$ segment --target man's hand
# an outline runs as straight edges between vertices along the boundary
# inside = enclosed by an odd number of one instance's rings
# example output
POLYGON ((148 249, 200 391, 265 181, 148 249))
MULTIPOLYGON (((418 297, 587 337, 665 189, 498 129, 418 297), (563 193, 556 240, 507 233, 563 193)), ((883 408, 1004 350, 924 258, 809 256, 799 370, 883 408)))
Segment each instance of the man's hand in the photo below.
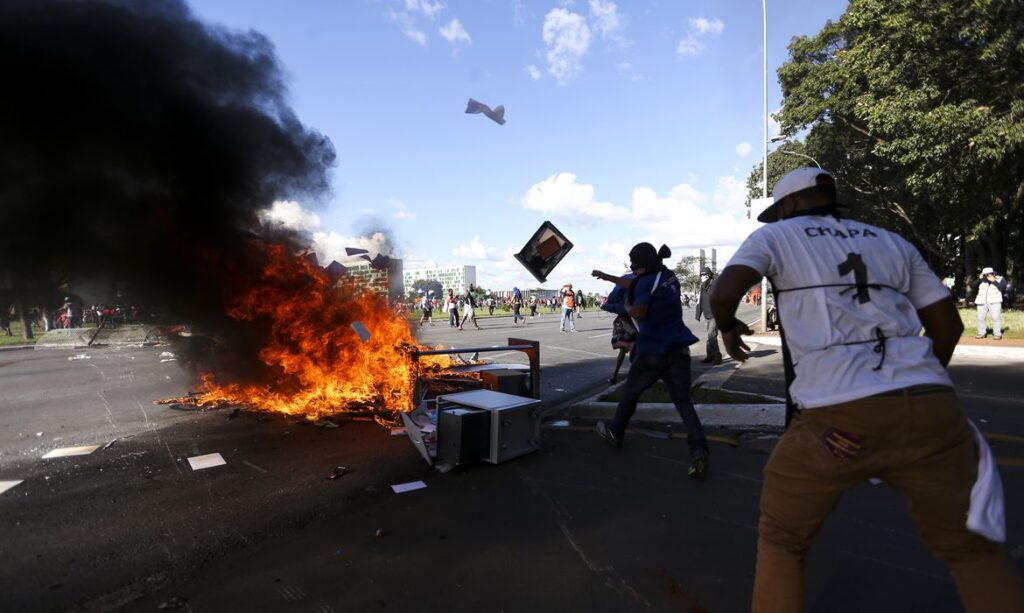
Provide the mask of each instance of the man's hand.
POLYGON ((599 270, 593 270, 591 274, 591 275, 596 278, 602 280, 609 280, 607 274, 599 270))
POLYGON ((748 358, 749 346, 742 340, 741 335, 748 335, 754 333, 745 323, 738 321, 735 328, 727 332, 722 331, 722 340, 728 354, 740 363, 745 362, 748 358))

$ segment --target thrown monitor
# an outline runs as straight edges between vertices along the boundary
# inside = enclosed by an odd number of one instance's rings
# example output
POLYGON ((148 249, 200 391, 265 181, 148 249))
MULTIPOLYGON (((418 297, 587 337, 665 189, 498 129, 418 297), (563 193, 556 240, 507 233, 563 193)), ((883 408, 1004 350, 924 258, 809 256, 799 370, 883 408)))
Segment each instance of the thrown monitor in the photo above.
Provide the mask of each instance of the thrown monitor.
POLYGON ((573 244, 550 222, 545 221, 520 252, 514 256, 539 282, 544 283, 551 272, 572 248, 573 244))

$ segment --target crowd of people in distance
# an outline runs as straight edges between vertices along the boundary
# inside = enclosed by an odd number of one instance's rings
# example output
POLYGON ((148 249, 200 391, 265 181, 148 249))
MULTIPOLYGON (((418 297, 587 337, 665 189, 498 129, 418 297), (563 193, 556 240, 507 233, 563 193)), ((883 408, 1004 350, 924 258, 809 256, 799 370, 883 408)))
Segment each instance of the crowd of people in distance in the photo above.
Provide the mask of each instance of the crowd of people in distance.
MULTIPOLYGON (((28 308, 25 318, 31 328, 46 332, 55 329, 72 329, 86 326, 115 327, 139 322, 139 308, 134 305, 106 304, 100 303, 85 306, 75 296, 65 296, 61 304, 53 308, 35 306, 28 308)), ((11 321, 19 315, 12 304, 6 305, 0 304, 0 334, 12 337, 11 321)))
POLYGON ((418 325, 423 326, 433 326, 436 312, 447 313, 449 326, 462 329, 464 323, 475 323, 484 308, 487 316, 512 314, 514 325, 521 325, 540 316, 544 307, 552 314, 560 308, 569 308, 572 318, 581 317, 585 310, 604 303, 607 296, 587 296, 580 290, 568 293, 564 285, 557 296, 544 297, 514 288, 509 296, 480 295, 480 290, 472 284, 465 291, 457 293, 449 288, 441 297, 431 293, 417 297, 411 302, 401 304, 402 311, 419 312, 418 325))

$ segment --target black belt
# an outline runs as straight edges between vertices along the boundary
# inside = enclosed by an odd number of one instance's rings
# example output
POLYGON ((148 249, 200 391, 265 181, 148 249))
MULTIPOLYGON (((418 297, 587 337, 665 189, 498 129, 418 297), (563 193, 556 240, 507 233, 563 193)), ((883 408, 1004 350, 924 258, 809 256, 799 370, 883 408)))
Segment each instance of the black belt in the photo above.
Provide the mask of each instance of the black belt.
POLYGON ((941 394, 953 392, 955 390, 949 386, 934 384, 922 384, 888 391, 869 396, 873 398, 885 397, 919 396, 941 394))

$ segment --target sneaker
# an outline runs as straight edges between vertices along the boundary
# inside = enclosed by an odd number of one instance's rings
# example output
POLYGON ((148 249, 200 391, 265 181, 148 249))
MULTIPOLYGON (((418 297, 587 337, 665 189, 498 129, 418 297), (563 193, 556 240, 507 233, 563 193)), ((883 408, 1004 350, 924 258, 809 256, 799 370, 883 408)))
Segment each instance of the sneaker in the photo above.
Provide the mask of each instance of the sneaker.
POLYGON ((984 335, 977 335, 976 334, 975 339, 983 339, 987 337, 984 335))
POLYGON ((713 358, 707 357, 706 357, 700 361, 702 362, 700 363, 708 363, 712 362, 713 358))
POLYGON ((597 433, 607 442, 612 446, 616 448, 622 448, 622 442, 607 426, 605 422, 599 421, 596 425, 597 433))
POLYGON ((1002 336, 994 336, 993 339, 998 341, 1002 339, 1002 336))
POLYGON ((687 473, 690 478, 701 480, 705 479, 709 468, 709 456, 705 455, 692 459, 687 473))

